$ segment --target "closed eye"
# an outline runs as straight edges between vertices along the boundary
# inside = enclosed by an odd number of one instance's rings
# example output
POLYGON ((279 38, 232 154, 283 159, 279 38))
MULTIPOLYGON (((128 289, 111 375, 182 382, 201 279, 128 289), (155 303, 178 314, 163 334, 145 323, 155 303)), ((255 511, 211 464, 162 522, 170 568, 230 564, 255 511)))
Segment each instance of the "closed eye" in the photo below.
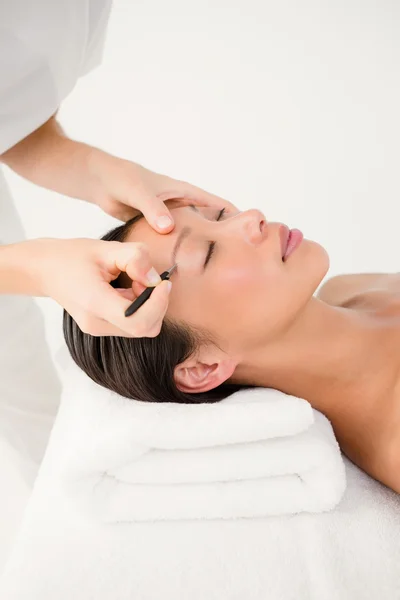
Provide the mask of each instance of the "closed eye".
MULTIPOLYGON (((211 258, 214 252, 215 246, 216 244, 214 240, 209 243, 209 247, 207 255, 204 264, 204 270, 207 266, 207 265, 211 258)), ((225 211, 225 208, 224 208, 220 210, 216 219, 216 221, 219 221, 222 217, 225 211)))
POLYGON ((209 247, 208 251, 204 264, 204 269, 205 269, 212 256, 214 252, 215 246, 215 242, 213 241, 209 243, 209 247))

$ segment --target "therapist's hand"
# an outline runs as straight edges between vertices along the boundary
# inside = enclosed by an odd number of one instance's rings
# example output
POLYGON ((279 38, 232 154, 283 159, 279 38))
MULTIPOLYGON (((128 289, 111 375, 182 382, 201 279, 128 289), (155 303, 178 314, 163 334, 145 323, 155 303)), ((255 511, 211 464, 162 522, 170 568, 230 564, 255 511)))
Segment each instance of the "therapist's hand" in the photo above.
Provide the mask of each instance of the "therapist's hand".
POLYGON ((224 208, 228 210, 235 208, 230 202, 183 181, 176 180, 167 176, 151 171, 138 164, 109 155, 94 148, 92 154, 88 157, 89 171, 95 182, 92 201, 99 205, 106 213, 122 221, 127 221, 141 211, 149 224, 159 233, 168 233, 174 228, 173 218, 168 208, 191 205, 207 207, 224 208))
POLYGON ((224 208, 228 211, 235 208, 231 203, 192 185, 149 170, 138 164, 111 155, 96 148, 71 139, 65 134, 54 116, 38 129, 0 156, 0 160, 20 175, 40 186, 57 191, 58 193, 97 204, 104 212, 125 222, 140 211, 152 227, 159 233, 169 233, 174 227, 173 219, 168 207, 184 206, 191 204, 205 207, 224 208))
POLYGON ((163 319, 167 309, 171 282, 162 281, 155 270, 151 279, 152 266, 146 247, 139 243, 125 243, 86 239, 71 239, 67 240, 43 239, 24 243, 31 246, 31 267, 34 271, 40 295, 52 297, 72 316, 83 332, 96 336, 155 337, 160 331, 163 319), (136 297, 133 289, 139 294, 146 286, 158 284, 148 301, 130 317, 125 317, 124 312, 136 297), (126 272, 133 282, 133 288, 117 290, 109 284, 122 272, 126 272))

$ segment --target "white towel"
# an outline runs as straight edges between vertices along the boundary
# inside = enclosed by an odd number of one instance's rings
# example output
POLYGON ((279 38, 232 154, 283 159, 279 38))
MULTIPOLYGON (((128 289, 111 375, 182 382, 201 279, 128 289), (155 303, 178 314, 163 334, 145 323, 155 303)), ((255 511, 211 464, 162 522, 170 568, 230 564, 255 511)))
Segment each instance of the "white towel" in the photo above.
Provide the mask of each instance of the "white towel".
POLYGON ((77 508, 91 518, 105 522, 232 518, 328 511, 338 504, 346 487, 344 466, 339 447, 329 421, 306 401, 274 390, 259 388, 243 390, 220 402, 212 404, 147 403, 125 399, 95 384, 70 361, 64 376, 63 401, 72 405, 76 426, 69 433, 70 441, 65 445, 63 472, 65 491, 77 508))
POLYGON ((344 457, 347 483, 343 498, 333 511, 242 519, 216 519, 133 522, 118 525, 90 522, 75 510, 63 487, 66 446, 74 441, 73 432, 79 430, 82 412, 71 402, 62 402, 45 456, 12 552, 0 581, 0 598, 7 600, 111 600, 267 600, 356 600, 398 599, 400 587, 400 496, 373 479, 344 457))

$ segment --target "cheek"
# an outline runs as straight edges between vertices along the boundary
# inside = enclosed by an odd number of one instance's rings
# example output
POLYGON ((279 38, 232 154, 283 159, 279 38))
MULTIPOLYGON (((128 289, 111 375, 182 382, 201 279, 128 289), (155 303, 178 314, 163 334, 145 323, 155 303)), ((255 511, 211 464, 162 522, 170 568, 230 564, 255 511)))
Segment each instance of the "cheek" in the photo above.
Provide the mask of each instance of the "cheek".
POLYGON ((217 326, 233 335, 237 334, 248 339, 259 336, 260 330, 274 334, 281 329, 296 311, 299 303, 298 291, 293 285, 285 266, 272 259, 266 260, 259 260, 256 256, 252 261, 242 265, 237 265, 233 268, 226 268, 221 276, 213 294, 214 306, 219 306, 217 326))
POLYGON ((249 257, 242 254, 227 262, 210 265, 210 270, 202 277, 190 277, 189 273, 173 286, 169 305, 168 314, 172 319, 205 328, 225 339, 237 336, 250 335, 258 330, 258 323, 267 321, 273 326, 277 321, 281 321, 281 315, 287 308, 287 299, 292 297, 283 265, 253 254, 249 257))
POLYGON ((260 262, 256 256, 251 261, 235 262, 235 265, 228 265, 218 270, 218 273, 207 286, 207 291, 202 303, 202 312, 204 321, 212 323, 215 331, 234 333, 239 330, 249 332, 254 329, 254 323, 269 313, 275 314, 275 303, 279 308, 279 302, 274 291, 282 286, 282 274, 276 265, 269 265, 264 262, 260 262))
POLYGON ((233 292, 231 290, 242 291, 259 286, 264 278, 264 274, 257 261, 251 261, 240 263, 239 261, 232 265, 228 265, 219 270, 216 283, 217 284, 216 288, 221 294, 233 292))
POLYGON ((173 286, 168 313, 171 318, 207 329, 223 341, 242 344, 251 343, 262 337, 279 334, 311 297, 327 269, 327 256, 325 251, 316 245, 305 244, 298 254, 293 256, 291 262, 284 264, 269 257, 254 254, 250 256, 240 253, 228 261, 215 263, 203 277, 195 276, 184 277, 173 286))
POLYGON ((252 303, 252 298, 259 296, 263 286, 259 270, 255 268, 255 265, 241 264, 236 261, 234 265, 210 265, 209 271, 203 276, 190 276, 190 272, 186 270, 185 275, 172 289, 168 312, 170 318, 207 329, 216 334, 221 335, 237 321, 244 307, 252 303))

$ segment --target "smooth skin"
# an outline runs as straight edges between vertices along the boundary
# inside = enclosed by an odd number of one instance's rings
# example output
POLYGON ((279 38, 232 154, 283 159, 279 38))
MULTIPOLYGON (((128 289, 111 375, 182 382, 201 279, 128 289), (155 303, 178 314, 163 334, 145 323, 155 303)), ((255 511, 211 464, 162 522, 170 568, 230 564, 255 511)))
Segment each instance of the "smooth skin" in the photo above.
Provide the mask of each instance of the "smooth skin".
MULTIPOLYGON (((94 335, 116 335, 129 337, 146 336, 151 337, 158 334, 168 305, 170 284, 162 283, 152 264, 146 248, 136 242, 128 245, 94 240, 65 240, 41 239, 0 247, 0 293, 50 296, 69 312, 84 332, 94 335), (128 319, 123 316, 133 294, 115 290, 108 284, 122 271, 142 285, 159 285, 144 308, 128 319)), ((53 116, 48 122, 2 155, 0 160, 18 174, 36 184, 62 194, 97 204, 103 211, 124 222, 139 212, 143 213, 149 224, 157 234, 170 233, 174 227, 174 220, 166 202, 174 206, 194 205, 233 208, 230 203, 189 184, 151 171, 137 164, 108 154, 100 150, 68 138, 53 116)))
POLYGON ((221 214, 220 210, 180 208, 172 210, 176 225, 170 236, 158 236, 143 219, 132 228, 128 242, 140 239, 148 246, 153 264, 161 271, 170 265, 175 244, 182 235, 182 241, 176 256, 178 267, 172 278, 174 282, 166 315, 176 321, 205 331, 214 343, 206 343, 174 370, 177 387, 186 392, 208 391, 226 381, 274 388, 305 399, 330 419, 341 448, 351 460, 372 476, 400 493, 400 278, 396 275, 345 275, 331 279, 314 295, 329 267, 329 259, 324 247, 305 238, 287 260, 282 259, 280 223, 269 223, 259 210, 221 214), (214 251, 205 267, 212 242, 214 251))

